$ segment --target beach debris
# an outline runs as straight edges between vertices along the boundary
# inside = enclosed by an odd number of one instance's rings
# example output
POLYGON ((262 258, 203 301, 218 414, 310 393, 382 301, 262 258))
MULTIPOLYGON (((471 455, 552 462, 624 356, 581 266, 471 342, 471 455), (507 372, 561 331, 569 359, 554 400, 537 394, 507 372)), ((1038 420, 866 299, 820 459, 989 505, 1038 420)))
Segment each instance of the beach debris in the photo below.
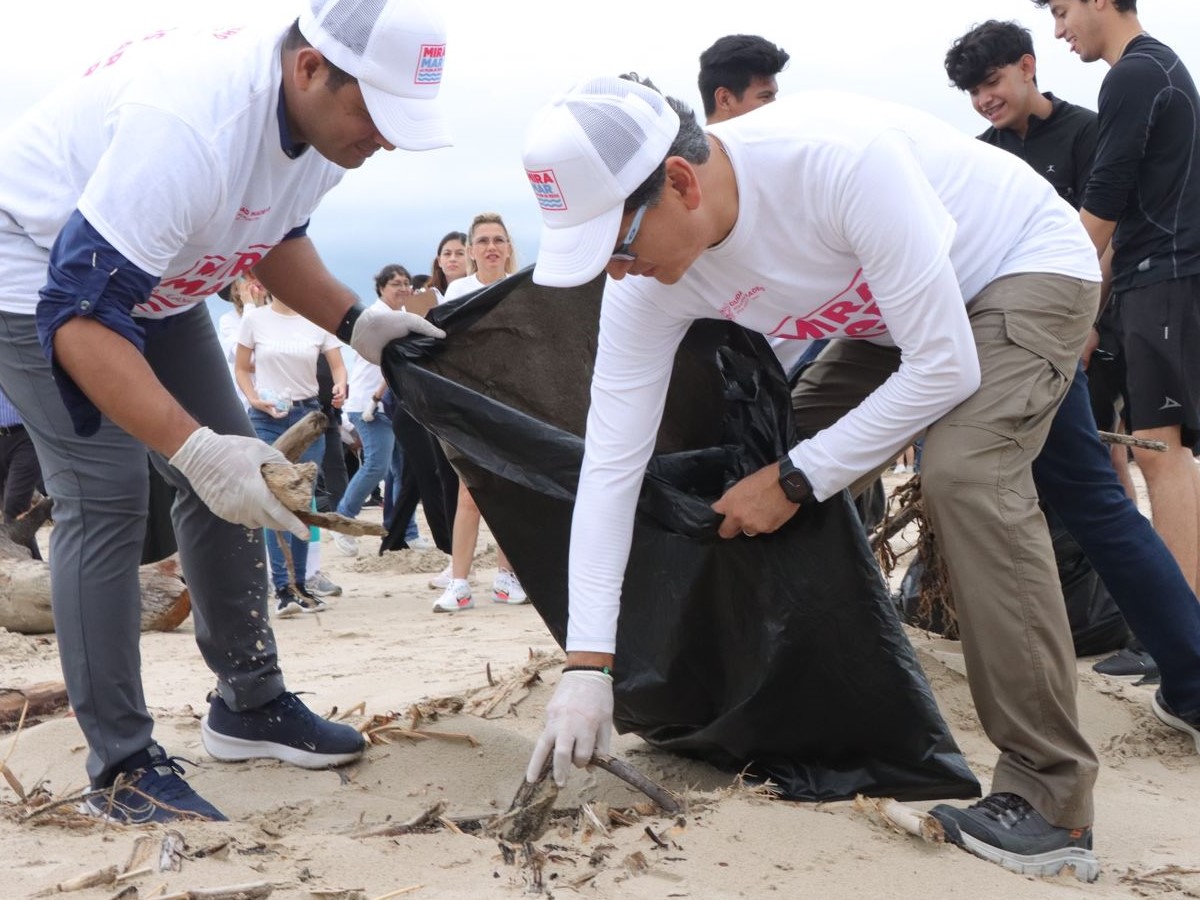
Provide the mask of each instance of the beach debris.
MULTIPOLYGON (((27 548, 12 542, 0 533, 0 627, 12 632, 27 634, 47 634, 55 631, 50 598, 50 568, 48 562, 33 559, 27 548)), ((173 556, 159 562, 144 565, 139 568, 142 613, 141 631, 171 631, 190 615, 190 594, 180 576, 178 558, 173 556)))
POLYGON ((93 870, 63 881, 34 893, 31 897, 40 897, 51 896, 58 893, 68 893, 94 887, 108 886, 116 883, 119 872, 117 865, 111 865, 93 870))
POLYGON ((488 685, 469 693, 464 710, 481 718, 498 718, 515 713, 515 707, 528 697, 534 685, 541 681, 540 673, 545 669, 561 665, 565 658, 558 652, 536 651, 530 648, 527 661, 518 669, 498 678, 494 676, 490 664, 485 668, 488 685))
POLYGON ((945 843, 945 834, 941 823, 931 816, 889 798, 871 798, 860 795, 854 800, 854 809, 874 815, 895 831, 917 836, 927 843, 945 843))
POLYGON ((273 893, 274 886, 268 882, 255 882, 223 887, 198 888, 160 895, 157 900, 264 900, 273 893))
POLYGON ((417 815, 403 822, 390 824, 359 833, 358 837, 367 837, 380 836, 389 837, 417 833, 429 833, 435 831, 442 826, 442 818, 446 808, 446 801, 438 801, 427 808, 417 815))
POLYGON ((352 888, 348 889, 309 889, 309 895, 312 900, 367 900, 367 895, 365 889, 359 888, 352 888))
POLYGON ((425 884, 415 884, 386 893, 373 898, 373 900, 391 900, 396 897, 412 893, 425 887, 425 884))
POLYGON ((271 445, 288 459, 289 463, 266 463, 261 469, 264 480, 274 495, 305 524, 354 536, 384 536, 388 532, 382 525, 350 518, 336 513, 322 513, 311 510, 312 493, 318 470, 317 463, 302 463, 298 461, 307 448, 324 433, 329 419, 320 411, 311 411, 287 430, 271 445))

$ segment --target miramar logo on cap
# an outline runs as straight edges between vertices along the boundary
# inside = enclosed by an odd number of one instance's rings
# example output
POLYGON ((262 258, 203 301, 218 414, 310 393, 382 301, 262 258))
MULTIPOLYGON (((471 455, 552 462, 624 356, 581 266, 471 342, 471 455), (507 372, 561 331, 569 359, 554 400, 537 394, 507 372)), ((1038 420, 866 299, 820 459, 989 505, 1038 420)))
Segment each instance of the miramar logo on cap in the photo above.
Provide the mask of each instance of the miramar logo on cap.
POLYGON ((541 209, 549 211, 565 211, 568 207, 559 189, 558 182, 552 169, 543 170, 526 170, 528 178, 541 209))
POLYGON ((445 50, 445 44, 423 44, 421 48, 414 80, 414 84, 441 84, 445 50))

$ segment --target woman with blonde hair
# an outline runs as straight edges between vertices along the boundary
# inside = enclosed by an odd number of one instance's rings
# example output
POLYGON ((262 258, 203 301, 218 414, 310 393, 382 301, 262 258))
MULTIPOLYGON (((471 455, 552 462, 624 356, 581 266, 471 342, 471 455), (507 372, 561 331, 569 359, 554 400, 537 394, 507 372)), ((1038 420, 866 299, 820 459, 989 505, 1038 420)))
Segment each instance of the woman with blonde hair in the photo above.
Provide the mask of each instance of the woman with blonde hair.
MULTIPOLYGON (((472 273, 451 283, 445 294, 448 301, 495 283, 516 270, 515 256, 508 231, 500 215, 496 213, 482 213, 474 218, 468 233, 467 254, 472 273)), ((481 515, 465 484, 460 483, 452 537, 452 559, 444 592, 433 604, 434 612, 449 612, 471 608, 474 604, 469 581, 469 574, 479 530, 481 515)), ((513 605, 527 602, 527 596, 502 549, 498 547, 498 572, 492 588, 493 601, 513 605)), ((437 581, 444 579, 448 573, 444 573, 437 581)))

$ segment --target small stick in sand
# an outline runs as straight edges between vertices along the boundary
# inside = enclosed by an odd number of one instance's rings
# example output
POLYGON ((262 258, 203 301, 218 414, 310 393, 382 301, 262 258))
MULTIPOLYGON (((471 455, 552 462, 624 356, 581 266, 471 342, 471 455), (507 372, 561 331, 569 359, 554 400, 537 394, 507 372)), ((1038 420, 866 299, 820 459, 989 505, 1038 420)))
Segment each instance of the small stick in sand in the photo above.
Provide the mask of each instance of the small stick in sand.
POLYGON ((273 891, 273 885, 267 882, 256 882, 225 887, 205 888, 199 888, 163 895, 158 900, 265 900, 273 891))
POLYGON ((105 886, 114 884, 118 876, 118 868, 115 864, 91 871, 61 882, 37 892, 32 896, 37 897, 50 896, 57 893, 71 892, 99 886, 105 886))

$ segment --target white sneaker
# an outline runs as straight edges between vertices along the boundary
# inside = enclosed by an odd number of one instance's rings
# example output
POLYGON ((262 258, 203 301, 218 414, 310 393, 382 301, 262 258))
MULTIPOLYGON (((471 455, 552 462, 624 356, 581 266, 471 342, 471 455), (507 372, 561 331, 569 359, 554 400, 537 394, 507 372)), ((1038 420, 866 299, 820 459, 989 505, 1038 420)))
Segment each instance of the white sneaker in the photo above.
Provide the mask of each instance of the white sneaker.
POLYGON ((409 549, 421 551, 435 549, 435 545, 429 540, 423 536, 419 536, 415 539, 406 541, 409 549))
POLYGON ((469 583, 465 580, 457 579, 451 582, 440 597, 433 604, 433 612, 452 612, 470 609, 474 606, 469 583))
POLYGON ((358 554, 358 543, 356 537, 338 532, 333 532, 333 542, 340 553, 349 557, 356 557, 358 554))
POLYGON ((447 566, 439 573, 429 580, 429 587, 434 589, 443 590, 450 585, 452 578, 452 569, 451 564, 447 564, 447 566))
POLYGON ((499 569, 492 589, 494 602, 515 605, 526 603, 528 599, 527 595, 515 574, 507 569, 499 569))

